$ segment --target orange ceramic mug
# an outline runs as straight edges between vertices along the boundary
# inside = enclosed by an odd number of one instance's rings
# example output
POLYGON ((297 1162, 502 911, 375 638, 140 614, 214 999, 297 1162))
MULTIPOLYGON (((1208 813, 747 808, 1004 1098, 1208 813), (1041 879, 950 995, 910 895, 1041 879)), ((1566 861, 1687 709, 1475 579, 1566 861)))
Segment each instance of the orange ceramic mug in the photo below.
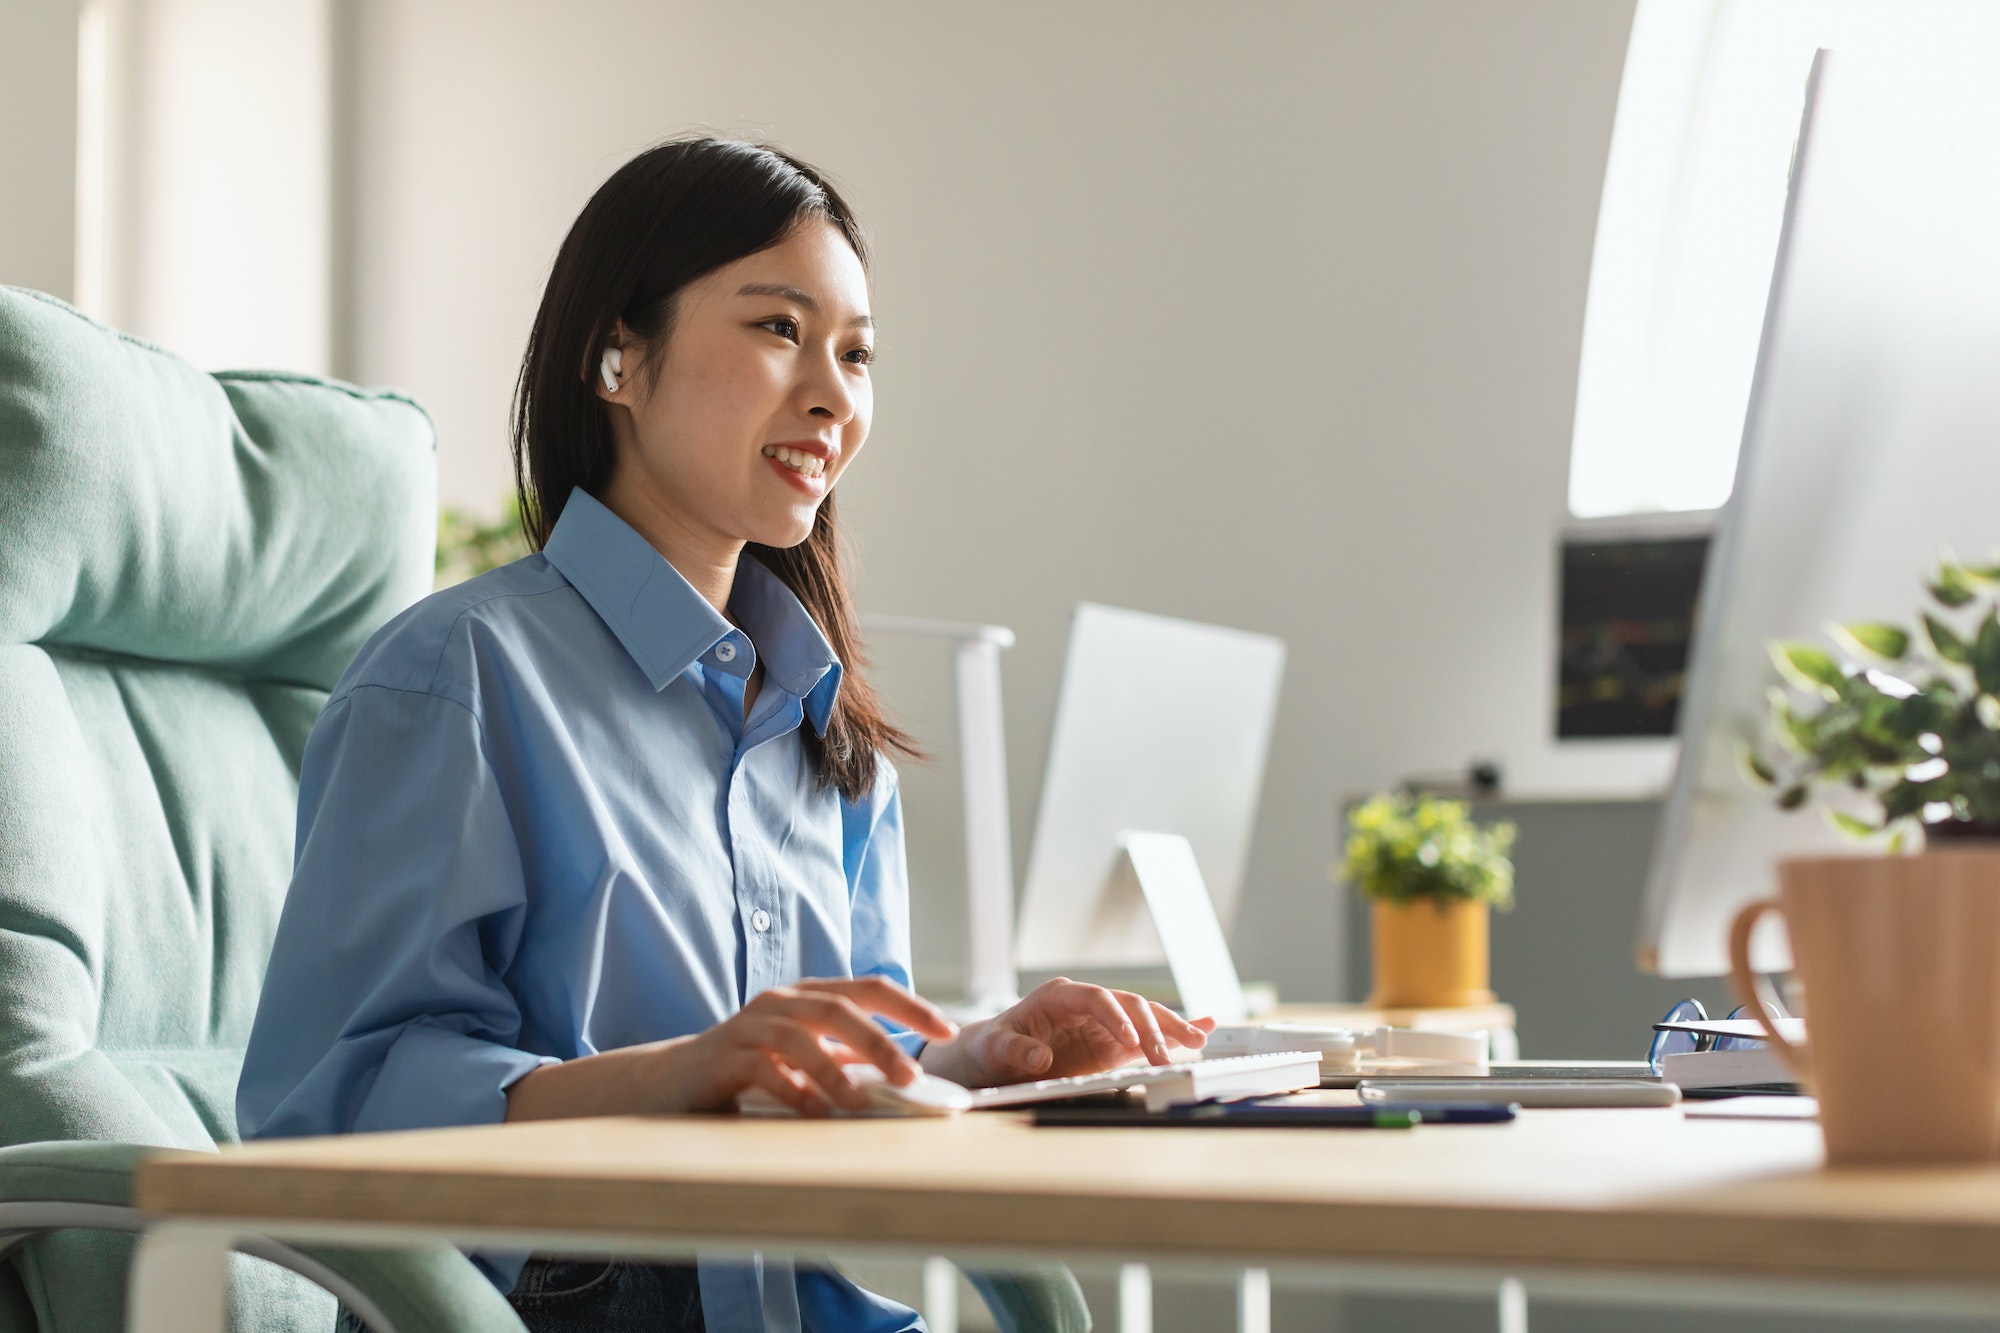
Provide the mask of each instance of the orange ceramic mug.
POLYGON ((1941 851, 1916 857, 1847 857, 1794 860, 1780 864, 1780 897, 1749 904, 1737 914, 1730 932, 1732 979, 1738 996, 1760 1020, 1772 1049, 1817 1096, 1829 1162, 1842 1163, 1988 1160, 2000 1155, 2000 851, 1941 851), (1787 1043, 1770 1020, 1768 983, 1749 969, 1749 943, 1758 920, 1771 911, 1781 912, 1790 933, 1796 975, 1803 983, 1809 1039, 1804 1047, 1787 1043))

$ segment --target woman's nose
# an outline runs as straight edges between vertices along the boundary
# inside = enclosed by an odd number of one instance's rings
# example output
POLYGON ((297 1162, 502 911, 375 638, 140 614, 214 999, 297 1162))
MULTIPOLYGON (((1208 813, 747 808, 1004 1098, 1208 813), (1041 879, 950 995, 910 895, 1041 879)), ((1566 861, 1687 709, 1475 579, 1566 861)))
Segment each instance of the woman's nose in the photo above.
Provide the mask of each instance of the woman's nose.
POLYGON ((836 357, 815 358, 803 387, 807 400, 807 410, 810 415, 842 424, 852 419, 856 412, 858 399, 854 387, 845 375, 836 357))

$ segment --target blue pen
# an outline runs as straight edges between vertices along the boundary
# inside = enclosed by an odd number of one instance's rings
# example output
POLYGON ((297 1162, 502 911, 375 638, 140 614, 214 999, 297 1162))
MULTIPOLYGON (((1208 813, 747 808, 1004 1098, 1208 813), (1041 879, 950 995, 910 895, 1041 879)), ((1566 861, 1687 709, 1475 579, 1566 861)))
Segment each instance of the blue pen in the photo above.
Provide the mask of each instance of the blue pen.
POLYGON ((1474 1124, 1507 1122, 1515 1119, 1519 1108, 1517 1103, 1461 1103, 1409 1104, 1383 1103, 1380 1108, 1419 1111, 1425 1124, 1474 1124))
POLYGON ((1407 1129, 1430 1120, 1431 1107, 1328 1106, 1321 1104, 1287 1104, 1245 1099, 1233 1101, 1212 1101, 1168 1108, 1163 1119, 1167 1123, 1229 1124, 1239 1126, 1407 1129))

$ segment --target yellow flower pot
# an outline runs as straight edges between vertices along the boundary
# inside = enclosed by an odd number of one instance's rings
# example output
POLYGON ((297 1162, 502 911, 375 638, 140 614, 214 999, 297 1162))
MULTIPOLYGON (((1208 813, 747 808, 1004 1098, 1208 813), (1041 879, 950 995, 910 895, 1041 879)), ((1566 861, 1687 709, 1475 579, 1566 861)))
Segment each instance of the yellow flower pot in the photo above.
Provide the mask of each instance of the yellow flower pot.
POLYGON ((1456 898, 1448 901, 1419 901, 1403 904, 1375 901, 1372 910, 1373 991, 1368 1002, 1371 1007, 1401 1009, 1468 1007, 1496 1002, 1490 984, 1489 906, 1483 902, 1456 898))

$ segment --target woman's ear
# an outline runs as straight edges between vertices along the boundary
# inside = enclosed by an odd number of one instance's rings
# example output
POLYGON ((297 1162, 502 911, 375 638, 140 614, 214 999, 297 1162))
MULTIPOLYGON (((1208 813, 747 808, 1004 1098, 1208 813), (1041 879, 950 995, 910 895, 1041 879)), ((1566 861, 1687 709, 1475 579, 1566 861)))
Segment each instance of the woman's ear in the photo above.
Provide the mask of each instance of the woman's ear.
POLYGON ((597 365, 593 368, 597 382, 596 387, 597 396, 604 401, 617 401, 626 372, 625 359, 627 348, 635 348, 637 340, 620 319, 611 331, 597 365))

